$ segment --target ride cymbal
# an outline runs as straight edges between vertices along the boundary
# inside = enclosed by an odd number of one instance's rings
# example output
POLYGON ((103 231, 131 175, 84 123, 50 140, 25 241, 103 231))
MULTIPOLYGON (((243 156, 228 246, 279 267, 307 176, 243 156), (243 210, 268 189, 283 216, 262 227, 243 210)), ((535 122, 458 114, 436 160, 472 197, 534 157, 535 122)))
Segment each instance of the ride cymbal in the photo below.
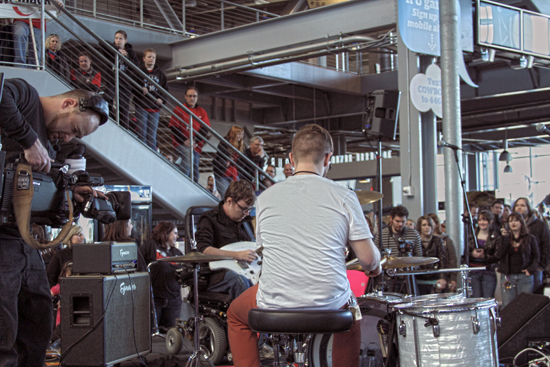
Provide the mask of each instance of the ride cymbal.
POLYGON ((234 258, 228 256, 212 255, 206 255, 202 253, 193 251, 183 256, 179 256, 169 257, 157 260, 159 262, 164 262, 187 263, 205 263, 213 261, 226 260, 230 260, 234 258))
POLYGON ((364 190, 360 191, 355 191, 361 205, 363 205, 375 202, 381 200, 384 196, 383 194, 375 191, 371 191, 364 190))
MULTIPOLYGON (((422 265, 426 265, 438 262, 440 258, 434 257, 383 257, 381 260, 381 264, 383 269, 388 269, 408 267, 418 266, 422 265)), ((363 269, 356 259, 351 261, 346 264, 346 270, 356 270, 363 271, 363 269)))

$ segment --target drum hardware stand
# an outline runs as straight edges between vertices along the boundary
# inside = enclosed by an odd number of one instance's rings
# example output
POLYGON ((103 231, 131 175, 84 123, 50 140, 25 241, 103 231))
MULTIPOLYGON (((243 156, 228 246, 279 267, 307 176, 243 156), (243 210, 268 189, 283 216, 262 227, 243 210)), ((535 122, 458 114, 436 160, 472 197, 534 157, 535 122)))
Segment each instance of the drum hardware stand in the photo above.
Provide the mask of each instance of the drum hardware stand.
POLYGON ((469 231, 471 231, 474 241, 475 248, 478 249, 479 247, 472 218, 470 211, 470 208, 466 192, 466 182, 463 177, 459 162, 458 151, 459 149, 462 150, 462 148, 450 145, 445 145, 444 147, 451 148, 453 151, 457 167, 459 177, 463 194, 463 198, 466 206, 466 211, 462 215, 464 224, 466 225, 466 237, 463 256, 464 264, 469 264, 469 248, 468 244, 469 238, 469 231))
MULTIPOLYGON (((154 317, 154 325, 153 332, 151 336, 152 338, 157 336, 166 339, 166 335, 161 333, 158 324, 154 300, 153 288, 151 282, 150 287, 151 295, 152 309, 154 317)), ((158 263, 155 261, 150 263, 147 267, 148 272, 150 277, 151 277, 150 273, 150 269, 151 265, 156 264, 158 263)))

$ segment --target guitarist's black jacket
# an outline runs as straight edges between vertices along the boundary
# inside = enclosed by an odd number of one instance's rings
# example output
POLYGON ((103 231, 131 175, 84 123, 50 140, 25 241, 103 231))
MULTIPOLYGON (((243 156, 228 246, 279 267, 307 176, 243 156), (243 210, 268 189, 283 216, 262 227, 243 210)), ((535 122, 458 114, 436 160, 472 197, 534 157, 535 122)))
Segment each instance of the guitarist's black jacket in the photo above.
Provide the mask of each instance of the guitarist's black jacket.
MULTIPOLYGON (((202 214, 197 225, 197 230, 195 234, 195 239, 197 243, 197 250, 202 253, 208 247, 222 248, 222 247, 232 243, 244 241, 249 241, 254 240, 251 230, 249 235, 245 226, 250 226, 251 217, 247 216, 243 221, 237 223, 231 220, 225 213, 223 209, 223 201, 221 201, 217 208, 213 209, 202 214)), ((210 277, 208 287, 214 286, 223 280, 226 270, 220 270, 214 272, 210 277)))

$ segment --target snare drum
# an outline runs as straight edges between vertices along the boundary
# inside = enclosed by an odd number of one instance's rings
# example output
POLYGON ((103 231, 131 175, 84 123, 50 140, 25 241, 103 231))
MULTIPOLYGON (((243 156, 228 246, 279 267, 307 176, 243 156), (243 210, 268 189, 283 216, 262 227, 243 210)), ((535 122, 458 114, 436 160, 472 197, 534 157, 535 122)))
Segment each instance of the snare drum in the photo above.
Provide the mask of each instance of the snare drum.
POLYGON ((461 293, 433 293, 435 294, 430 294, 418 296, 408 296, 408 295, 403 298, 403 302, 414 302, 412 303, 419 302, 426 302, 435 300, 440 299, 459 299, 464 297, 461 293))
MULTIPOLYGON (((377 328, 378 322, 387 316, 390 305, 396 303, 403 302, 404 295, 397 293, 383 292, 385 293, 374 293, 356 298, 360 307, 362 316, 361 322, 361 344, 362 348, 370 348, 381 351, 381 342, 377 328)), ((315 334, 311 340, 309 351, 310 356, 309 359, 311 367, 332 367, 332 348, 333 334, 315 334)))
POLYGON ((445 366, 450 367, 471 366, 498 367, 498 356, 496 336, 497 306, 494 299, 474 298, 457 298, 455 299, 438 299, 426 300, 390 305, 391 309, 396 311, 396 322, 400 364, 401 367, 434 367, 445 366))

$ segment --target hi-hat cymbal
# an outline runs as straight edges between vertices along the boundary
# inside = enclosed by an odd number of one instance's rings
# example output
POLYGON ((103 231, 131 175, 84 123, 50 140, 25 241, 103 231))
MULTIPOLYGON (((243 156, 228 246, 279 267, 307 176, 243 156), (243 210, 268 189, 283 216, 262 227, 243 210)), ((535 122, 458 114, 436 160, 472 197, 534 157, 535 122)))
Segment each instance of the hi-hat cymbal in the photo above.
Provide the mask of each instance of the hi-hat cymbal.
MULTIPOLYGON (((422 265, 426 265, 438 262, 440 258, 434 257, 383 257, 381 260, 381 264, 383 269, 388 269, 408 267, 418 266, 422 265)), ((346 266, 347 270, 356 270, 363 271, 362 267, 358 262, 354 261, 349 261, 346 266)))
POLYGON ((234 258, 228 256, 210 255, 206 255, 202 253, 193 251, 183 256, 178 256, 163 258, 156 261, 160 262, 164 262, 187 263, 205 263, 213 261, 224 260, 230 260, 234 258))
POLYGON ((375 202, 383 198, 384 196, 383 194, 375 191, 361 190, 363 191, 355 191, 361 205, 363 205, 375 202))

